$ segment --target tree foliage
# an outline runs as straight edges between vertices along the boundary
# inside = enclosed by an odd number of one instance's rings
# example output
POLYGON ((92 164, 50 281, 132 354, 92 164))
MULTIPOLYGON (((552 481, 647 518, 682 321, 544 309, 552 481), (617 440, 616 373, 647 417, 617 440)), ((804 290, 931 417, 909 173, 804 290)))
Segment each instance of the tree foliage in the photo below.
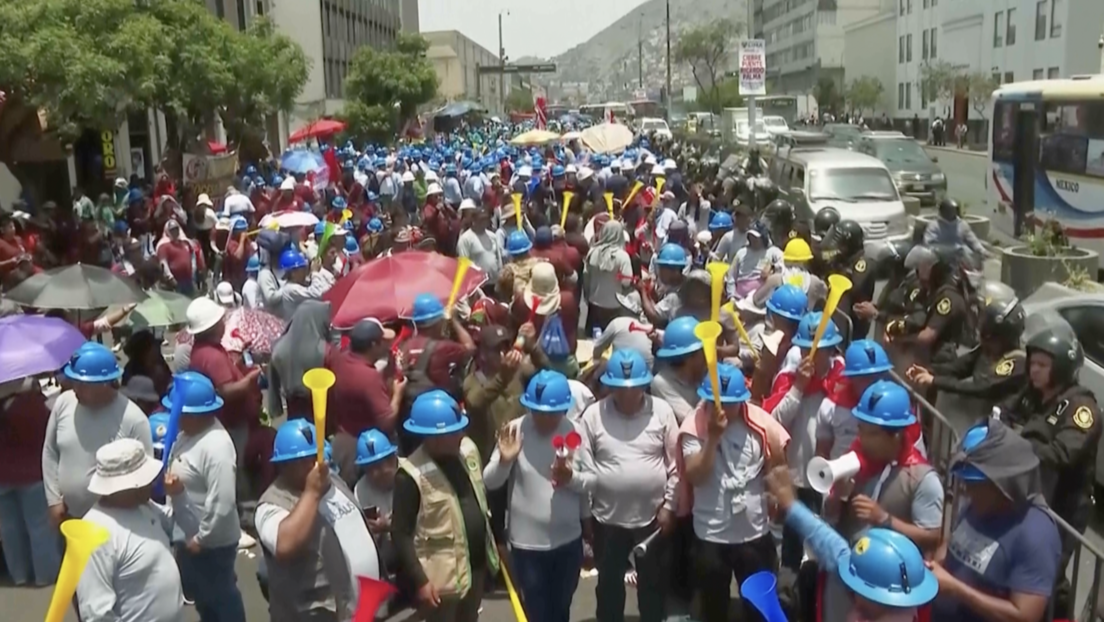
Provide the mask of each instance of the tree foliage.
MULTIPOLYGON (((724 76, 728 61, 735 47, 736 40, 743 30, 743 26, 729 19, 723 19, 684 31, 679 36, 673 51, 675 62, 688 64, 698 88, 700 101, 710 106, 716 106, 720 100, 717 91, 725 80, 724 76)), ((712 112, 719 112, 720 108, 711 108, 712 112)))
POLYGON ((860 113, 867 111, 873 111, 881 102, 885 91, 884 86, 878 78, 869 76, 862 76, 852 81, 846 88, 846 101, 850 108, 860 113))
POLYGON ((835 80, 828 76, 821 76, 813 90, 813 94, 821 111, 839 112, 843 108, 844 102, 844 95, 839 88, 835 80))
POLYGON ((401 33, 398 37, 393 50, 378 50, 368 46, 361 47, 354 57, 345 80, 346 102, 343 116, 348 125, 350 134, 359 138, 376 141, 389 141, 399 129, 402 123, 417 113, 419 107, 433 100, 436 94, 438 83, 435 71, 425 56, 429 44, 421 35, 401 33))
POLYGON ((744 105, 745 101, 739 90, 739 80, 736 76, 722 79, 711 92, 699 93, 697 100, 689 105, 690 111, 717 112, 729 107, 740 107, 744 105))
POLYGON ((927 62, 921 65, 920 72, 919 87, 927 101, 936 102, 947 102, 962 90, 961 79, 961 72, 950 62, 942 60, 927 62))
POLYGON ((169 146, 187 148, 198 139, 202 128, 218 116, 226 123, 232 142, 250 129, 261 130, 267 114, 290 109, 307 78, 309 62, 297 44, 273 31, 272 25, 262 20, 241 33, 209 12, 201 1, 181 0, 0 0, 0 19, 5 33, 0 39, 0 87, 9 96, 0 113, 0 161, 8 159, 16 133, 34 128, 39 110, 45 112, 48 128, 64 140, 72 140, 84 130, 115 129, 128 112, 152 107, 164 112, 169 123, 169 146))
POLYGON ((507 111, 514 112, 530 113, 534 111, 534 100, 532 90, 516 88, 510 91, 506 101, 506 107, 507 111))
POLYGON ((977 71, 965 76, 966 92, 972 106, 984 120, 986 110, 990 102, 993 93, 999 86, 999 82, 991 75, 981 71, 977 71))

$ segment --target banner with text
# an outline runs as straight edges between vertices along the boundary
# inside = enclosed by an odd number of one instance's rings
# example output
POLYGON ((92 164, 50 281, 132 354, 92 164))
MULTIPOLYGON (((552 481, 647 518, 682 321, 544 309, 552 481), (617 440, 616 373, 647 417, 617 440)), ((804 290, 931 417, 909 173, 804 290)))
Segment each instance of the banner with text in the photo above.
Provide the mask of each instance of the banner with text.
POLYGON ((754 39, 741 41, 739 59, 740 75, 739 90, 741 96, 766 96, 765 79, 766 64, 765 59, 765 41, 760 39, 754 39))
POLYGON ((211 195, 212 199, 217 201, 233 183, 237 168, 238 160, 236 152, 215 155, 183 154, 183 179, 184 185, 193 189, 196 194, 203 193, 211 195))

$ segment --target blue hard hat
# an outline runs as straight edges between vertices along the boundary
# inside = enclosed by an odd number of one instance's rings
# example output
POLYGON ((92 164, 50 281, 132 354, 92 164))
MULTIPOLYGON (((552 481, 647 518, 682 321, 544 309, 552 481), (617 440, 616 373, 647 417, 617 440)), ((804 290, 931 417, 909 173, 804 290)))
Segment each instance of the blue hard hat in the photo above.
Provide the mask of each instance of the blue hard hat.
POLYGON ((283 183, 284 177, 278 174, 275 174, 272 179, 271 187, 278 187, 283 183))
MULTIPOLYGON (((747 402, 751 396, 743 372, 737 367, 728 363, 719 363, 717 369, 719 384, 721 392, 720 403, 725 404, 737 404, 747 402)), ((698 396, 704 400, 711 402, 714 397, 711 379, 707 376, 697 390, 698 396)))
POLYGON ((934 575, 926 566, 920 550, 907 536, 888 529, 872 528, 862 533, 848 553, 839 559, 838 572, 841 580, 852 592, 865 599, 883 606, 899 608, 919 607, 933 600, 938 593, 938 582, 934 575))
POLYGON ((243 231, 247 229, 248 225, 247 221, 243 218, 239 217, 234 217, 236 218, 231 219, 231 225, 232 231, 243 231))
POLYGON ((507 238, 507 251, 509 255, 514 256, 523 254, 529 251, 533 246, 532 242, 524 231, 519 230, 515 230, 510 232, 507 238))
POLYGON ((356 449, 357 453, 355 463, 359 466, 364 466, 372 464, 397 454, 398 449, 385 434, 377 429, 373 428, 362 432, 357 441, 356 449))
POLYGON ((556 164, 551 168, 551 174, 553 178, 559 178, 565 176, 565 169, 562 165, 556 164))
POLYGON ((345 220, 343 223, 343 227, 345 231, 350 232, 354 231, 355 226, 352 220, 345 220))
POLYGON ((152 443, 155 448, 159 449, 163 448, 163 442, 168 430, 170 418, 169 413, 163 412, 159 412, 150 415, 148 419, 150 426, 152 443))
POLYGON ((730 229, 734 226, 734 222, 732 216, 725 212, 715 212, 707 226, 710 231, 730 229))
MULTIPOLYGON (((802 348, 812 348, 813 340, 822 317, 822 312, 811 312, 806 314, 801 319, 797 331, 792 340, 792 344, 802 348)), ((820 340, 817 344, 817 348, 826 348, 837 345, 844 340, 839 332, 834 321, 829 320, 825 330, 820 340)))
POLYGON ((347 206, 347 202, 343 197, 339 196, 335 196, 331 201, 331 208, 335 210, 344 210, 347 206))
POLYGON ((806 313, 808 305, 807 294, 800 288, 795 285, 786 283, 780 286, 774 290, 766 304, 767 309, 774 314, 796 321, 800 321, 806 313))
POLYGON ((879 380, 868 387, 862 394, 858 403, 852 410, 854 417, 860 421, 871 424, 891 428, 903 428, 916 423, 916 418, 913 412, 910 396, 907 390, 897 383, 887 380, 879 380))
MULTIPOLYGON (((964 434, 961 443, 961 450, 968 454, 985 440, 988 434, 988 423, 982 423, 971 428, 964 434)), ((975 466, 966 462, 960 462, 952 466, 952 473, 963 481, 978 482, 985 481, 989 478, 982 471, 975 466)))
POLYGON ((114 354, 106 347, 101 344, 93 342, 87 342, 77 350, 63 369, 63 374, 68 378, 79 382, 94 383, 111 382, 121 377, 122 371, 114 354))
POLYGON ((129 223, 125 220, 120 219, 115 221, 114 226, 114 231, 117 233, 126 233, 129 228, 129 223))
POLYGON ((445 313, 444 306, 437 297, 431 294, 426 293, 417 295, 413 302, 411 319, 416 323, 423 323, 433 321, 443 317, 445 313))
POLYGON ((324 221, 319 221, 314 228, 314 235, 317 237, 324 235, 326 222, 324 221))
POLYGON ((379 201, 379 196, 376 192, 368 191, 367 195, 367 199, 369 203, 375 203, 379 201))
POLYGON ((305 256, 296 250, 289 249, 282 252, 279 258, 279 263, 280 269, 285 271, 290 270, 307 267, 309 264, 305 256))
MULTIPOLYGON (((182 413, 187 414, 207 414, 221 409, 224 403, 222 398, 218 395, 212 381, 206 376, 196 371, 184 371, 175 376, 182 379, 185 388, 184 397, 184 405, 182 413)), ((161 405, 171 409, 175 384, 161 400, 161 405)))
POLYGON ((656 351, 656 357, 661 358, 677 357, 699 351, 703 348, 702 341, 693 333, 699 323, 697 319, 691 316, 680 316, 669 323, 663 334, 661 347, 656 351))
POLYGON ((632 349, 620 349, 613 352, 607 362, 606 368, 600 379, 601 383, 607 386, 615 388, 631 388, 648 386, 652 382, 653 376, 642 354, 632 349))
POLYGON ((524 393, 520 399, 520 403, 531 411, 546 413, 566 413, 571 407, 573 403, 573 397, 567 378, 562 373, 546 369, 540 371, 531 378, 524 393))
POLYGON ((377 217, 374 217, 368 220, 367 227, 367 231, 374 233, 381 233, 384 229, 384 225, 381 219, 377 217))
POLYGON ((456 164, 451 162, 445 165, 445 171, 446 175, 455 175, 457 170, 456 164))
POLYGON ((846 377, 867 376, 890 371, 893 367, 883 347, 875 341, 867 339, 862 339, 851 343, 847 348, 844 355, 845 366, 842 375, 846 377))
POLYGON ((465 429, 469 422, 468 417, 463 413, 455 399, 440 389, 435 389, 427 392, 417 397, 412 405, 409 418, 404 422, 403 427, 406 431, 416 435, 426 436, 443 435, 451 434, 465 429))
POLYGON ((277 430, 275 437, 271 462, 276 463, 286 462, 316 456, 317 452, 316 430, 314 425, 305 419, 298 418, 289 420, 280 426, 277 430))
POLYGON ((686 250, 683 246, 673 243, 668 243, 663 245, 660 249, 655 262, 657 266, 680 268, 685 268, 689 263, 689 258, 686 250))
POLYGON ((355 237, 351 236, 345 237, 344 249, 346 253, 351 254, 356 254, 360 252, 360 249, 355 237))
POLYGON ((254 254, 248 258, 246 266, 246 273, 252 273, 259 272, 260 268, 260 261, 258 255, 254 254))

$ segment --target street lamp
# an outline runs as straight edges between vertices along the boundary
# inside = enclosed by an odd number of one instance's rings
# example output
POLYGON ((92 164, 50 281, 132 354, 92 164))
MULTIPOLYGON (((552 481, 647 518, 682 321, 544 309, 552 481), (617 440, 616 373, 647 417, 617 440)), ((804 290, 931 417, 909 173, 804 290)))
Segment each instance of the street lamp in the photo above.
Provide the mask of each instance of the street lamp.
POLYGON ((509 10, 499 11, 498 18, 498 40, 500 68, 499 81, 499 94, 501 111, 505 114, 506 102, 507 96, 505 92, 505 73, 504 69, 507 58, 505 52, 503 41, 503 15, 510 15, 509 10))

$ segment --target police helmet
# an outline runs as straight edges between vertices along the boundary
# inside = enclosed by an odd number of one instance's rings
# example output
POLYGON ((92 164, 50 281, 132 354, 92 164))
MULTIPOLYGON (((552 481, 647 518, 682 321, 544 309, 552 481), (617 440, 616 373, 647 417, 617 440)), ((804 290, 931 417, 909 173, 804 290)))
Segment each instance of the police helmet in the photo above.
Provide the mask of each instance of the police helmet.
POLYGON ((822 245, 822 253, 827 260, 839 255, 850 258, 864 249, 864 233, 862 227, 854 220, 842 220, 834 225, 826 235, 822 245))
POLYGON ((1084 355, 1081 345, 1068 325, 1057 324, 1044 328, 1029 338, 1026 345, 1026 350, 1029 357, 1035 351, 1046 353, 1052 358, 1051 371, 1051 383, 1057 386, 1065 386, 1076 382, 1078 373, 1084 362, 1084 355))
POLYGON ((943 199, 938 206, 938 212, 939 218, 948 221, 956 220, 960 214, 960 207, 957 201, 950 199, 943 199))
POLYGON ((771 225, 777 227, 783 227, 787 228, 791 227, 796 218, 793 206, 790 202, 784 199, 776 199, 767 205, 764 215, 771 225))
POLYGON ((813 222, 813 234, 819 238, 824 238, 834 226, 841 221, 841 216, 838 210, 834 207, 829 206, 818 211, 814 217, 813 222))
POLYGON ((1018 344, 1024 332, 1026 314, 1013 289, 1003 283, 986 280, 979 292, 979 305, 981 319, 980 334, 983 339, 999 339, 1008 344, 1018 344))

